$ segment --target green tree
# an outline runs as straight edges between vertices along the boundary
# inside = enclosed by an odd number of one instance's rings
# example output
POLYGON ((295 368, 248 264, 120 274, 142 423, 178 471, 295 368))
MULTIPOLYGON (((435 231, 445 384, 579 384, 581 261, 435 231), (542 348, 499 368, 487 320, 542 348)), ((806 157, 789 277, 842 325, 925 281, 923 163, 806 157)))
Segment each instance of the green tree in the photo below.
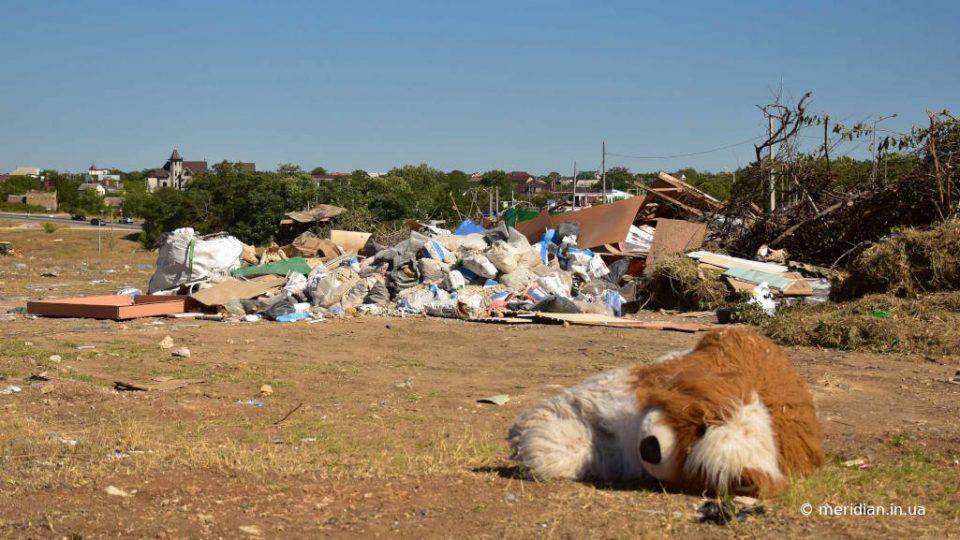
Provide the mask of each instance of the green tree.
POLYGON ((286 175, 296 174, 300 174, 304 172, 302 168, 298 165, 290 163, 281 163, 278 167, 276 173, 286 175))
POLYGON ((625 191, 629 191, 635 188, 635 177, 626 167, 613 167, 606 171, 606 178, 608 188, 625 191))
POLYGON ((501 199, 509 198, 514 186, 508 174, 504 170, 495 169, 483 173, 481 180, 481 185, 492 189, 499 188, 501 199))
POLYGON ((322 166, 318 166, 311 169, 310 174, 313 175, 325 175, 327 174, 327 170, 323 167, 322 166))

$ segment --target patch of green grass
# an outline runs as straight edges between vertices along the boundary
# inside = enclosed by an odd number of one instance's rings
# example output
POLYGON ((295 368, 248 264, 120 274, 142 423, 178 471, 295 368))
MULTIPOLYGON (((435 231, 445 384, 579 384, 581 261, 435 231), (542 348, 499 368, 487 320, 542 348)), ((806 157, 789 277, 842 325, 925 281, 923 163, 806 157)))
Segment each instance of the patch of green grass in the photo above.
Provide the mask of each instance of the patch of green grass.
POLYGON ((906 451, 903 456, 893 462, 872 464, 864 469, 843 467, 832 457, 829 464, 820 471, 807 477, 793 479, 792 488, 780 503, 789 513, 797 513, 801 505, 808 502, 817 508, 820 504, 847 505, 862 503, 873 506, 899 505, 903 507, 922 505, 927 511, 955 517, 960 516, 960 468, 954 462, 950 452, 933 453, 915 443, 908 437, 897 436, 890 443, 906 451))

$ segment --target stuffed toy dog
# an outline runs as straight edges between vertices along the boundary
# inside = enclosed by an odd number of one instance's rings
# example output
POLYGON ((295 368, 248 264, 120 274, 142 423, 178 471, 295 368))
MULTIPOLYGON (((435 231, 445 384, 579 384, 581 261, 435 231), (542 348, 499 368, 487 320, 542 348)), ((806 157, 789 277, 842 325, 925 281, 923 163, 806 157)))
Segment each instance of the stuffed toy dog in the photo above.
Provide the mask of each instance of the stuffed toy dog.
POLYGON ((526 410, 517 418, 508 436, 514 458, 524 465, 533 478, 614 481, 651 477, 675 489, 692 493, 761 495, 774 496, 784 493, 789 475, 808 473, 823 464, 822 435, 813 399, 783 350, 770 340, 746 329, 723 329, 705 335, 695 349, 667 355, 651 365, 606 371, 526 410))

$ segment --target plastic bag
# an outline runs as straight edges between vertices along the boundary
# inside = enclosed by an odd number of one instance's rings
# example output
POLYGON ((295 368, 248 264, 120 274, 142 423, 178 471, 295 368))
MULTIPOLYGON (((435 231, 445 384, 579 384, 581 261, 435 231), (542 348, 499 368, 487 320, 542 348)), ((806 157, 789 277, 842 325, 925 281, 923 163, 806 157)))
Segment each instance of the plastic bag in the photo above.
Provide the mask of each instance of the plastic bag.
POLYGON ((464 257, 462 261, 463 266, 473 272, 477 275, 484 278, 494 278, 497 274, 497 269, 490 261, 487 257, 479 253, 474 253, 464 257))
POLYGON ((201 237, 197 236, 191 227, 163 234, 160 239, 160 248, 155 272, 149 282, 148 289, 150 293, 174 288, 185 283, 229 275, 230 271, 240 267, 240 258, 243 252, 243 243, 234 237, 223 233, 201 237))
POLYGON ((506 242, 498 242, 486 250, 484 254, 487 258, 494 266, 499 273, 509 273, 515 271, 519 265, 519 251, 506 242))
POLYGON ((440 260, 426 258, 422 258, 417 262, 423 283, 441 283, 450 270, 449 265, 440 260))

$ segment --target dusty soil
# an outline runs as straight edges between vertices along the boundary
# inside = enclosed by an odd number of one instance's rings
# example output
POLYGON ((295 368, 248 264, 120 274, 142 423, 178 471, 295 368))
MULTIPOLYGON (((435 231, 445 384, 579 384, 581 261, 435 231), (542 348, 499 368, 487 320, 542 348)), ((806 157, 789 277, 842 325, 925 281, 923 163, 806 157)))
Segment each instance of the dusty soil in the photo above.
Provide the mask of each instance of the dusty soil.
MULTIPOLYGON (((71 319, 27 319, 17 314, 0 323, 0 388, 15 384, 23 390, 0 398, 0 538, 136 538, 495 537, 728 537, 732 536, 921 537, 957 536, 960 519, 960 386, 946 382, 957 368, 958 358, 851 353, 805 348, 787 349, 817 398, 830 462, 820 473, 796 480, 787 496, 764 502, 766 515, 725 527, 698 523, 693 515, 704 499, 637 485, 604 486, 523 480, 510 461, 504 437, 514 417, 526 406, 602 369, 650 360, 664 352, 694 344, 697 335, 654 331, 532 325, 502 326, 423 318, 361 318, 317 323, 227 323, 157 319, 118 322, 71 319), (819 505, 858 505, 924 507, 924 516, 821 516, 819 505), (168 392, 119 392, 113 382, 147 382, 156 376, 204 380, 168 392), (191 350, 190 358, 178 358, 158 345, 166 335, 191 350), (491 394, 509 394, 512 400, 500 407, 476 402, 491 394), (800 513, 804 502, 815 505, 812 517, 800 513), (271 385, 272 395, 260 395, 263 384, 271 385), (863 465, 842 464, 858 458, 863 465)), ((96 232, 70 229, 46 233, 37 228, 0 228, 0 240, 13 241, 23 256, 0 259, 0 315, 32 298, 111 292, 125 285, 145 286, 156 256, 115 232, 98 260, 96 232)))

